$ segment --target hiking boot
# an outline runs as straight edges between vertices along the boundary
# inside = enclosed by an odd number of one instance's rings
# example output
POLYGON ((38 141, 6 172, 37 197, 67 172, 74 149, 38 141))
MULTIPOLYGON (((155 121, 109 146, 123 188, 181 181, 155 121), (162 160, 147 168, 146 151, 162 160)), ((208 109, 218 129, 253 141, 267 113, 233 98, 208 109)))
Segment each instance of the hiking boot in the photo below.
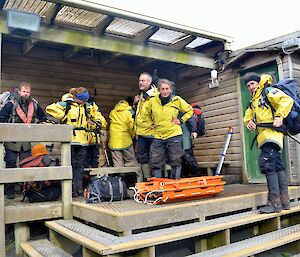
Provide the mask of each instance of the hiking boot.
POLYGON ((146 164, 141 164, 141 168, 144 179, 146 180, 148 180, 146 179, 151 177, 151 173, 150 169, 149 164, 145 163, 146 164))
POLYGON ((266 206, 259 208, 258 211, 260 214, 266 214, 273 213, 277 212, 277 213, 281 212, 282 208, 281 206, 276 206, 276 207, 272 205, 266 205, 266 206))
POLYGON ((14 199, 15 197, 15 191, 14 184, 7 184, 5 188, 6 198, 9 199, 14 199))
POLYGON ((181 166, 174 166, 176 167, 172 167, 171 176, 172 179, 176 179, 176 180, 180 179, 181 175, 181 166))

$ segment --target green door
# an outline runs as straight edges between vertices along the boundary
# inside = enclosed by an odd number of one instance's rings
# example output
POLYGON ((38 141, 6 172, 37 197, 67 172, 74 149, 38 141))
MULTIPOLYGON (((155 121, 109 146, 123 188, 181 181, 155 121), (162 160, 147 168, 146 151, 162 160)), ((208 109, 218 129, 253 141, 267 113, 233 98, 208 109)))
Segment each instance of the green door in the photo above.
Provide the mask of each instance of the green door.
MULTIPOLYGON (((248 181, 251 183, 265 183, 265 176, 260 173, 258 161, 259 153, 256 140, 253 145, 252 150, 251 148, 252 142, 256 135, 256 131, 250 132, 244 125, 245 144, 246 160, 245 165, 246 173, 248 177, 248 181)), ((254 72, 258 74, 267 73, 271 75, 278 81, 278 71, 276 62, 270 64, 242 72, 240 75, 243 76, 248 72, 254 72)), ((241 93, 242 99, 243 115, 249 104, 251 98, 250 94, 243 80, 241 80, 241 93)))

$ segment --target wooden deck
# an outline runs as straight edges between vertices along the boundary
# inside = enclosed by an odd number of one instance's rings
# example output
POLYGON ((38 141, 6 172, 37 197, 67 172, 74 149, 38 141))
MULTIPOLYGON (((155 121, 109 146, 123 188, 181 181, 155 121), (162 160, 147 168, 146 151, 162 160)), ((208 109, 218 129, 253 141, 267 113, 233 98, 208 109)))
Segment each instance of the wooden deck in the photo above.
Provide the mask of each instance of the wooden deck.
MULTIPOLYGON (((252 210, 256 210, 258 206, 264 205, 267 200, 267 187, 264 185, 242 185, 236 184, 234 185, 227 185, 222 193, 212 198, 168 204, 151 206, 139 203, 132 200, 126 200, 122 202, 86 204, 83 198, 79 198, 73 199, 73 216, 83 220, 87 220, 100 226, 104 227, 121 235, 127 235, 132 233, 136 230, 149 228, 164 225, 184 222, 201 221, 209 219, 219 215, 227 215, 228 213, 252 210)), ((300 197, 300 186, 289 187, 290 199, 297 201, 300 197)))

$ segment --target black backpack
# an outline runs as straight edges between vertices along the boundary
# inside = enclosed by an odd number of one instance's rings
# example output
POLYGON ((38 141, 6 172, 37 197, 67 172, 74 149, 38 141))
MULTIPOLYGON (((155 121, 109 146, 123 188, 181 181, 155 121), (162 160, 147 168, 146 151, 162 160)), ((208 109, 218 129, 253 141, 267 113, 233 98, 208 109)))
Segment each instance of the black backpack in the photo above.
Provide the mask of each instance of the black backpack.
POLYGON ((121 180, 123 179, 121 177, 103 176, 102 177, 91 180, 85 192, 86 203, 107 202, 117 201, 121 201, 124 199, 129 199, 130 197, 127 192, 127 188, 125 182, 121 180))
MULTIPOLYGON (((298 93, 298 84, 296 80, 292 79, 283 79, 273 85, 269 85, 271 87, 265 86, 262 92, 262 102, 266 102, 270 107, 272 110, 273 116, 276 111, 268 99, 267 94, 268 87, 269 88, 277 88, 284 92, 287 95, 291 97, 294 101, 293 107, 292 108, 288 115, 283 121, 283 127, 281 128, 275 128, 273 129, 278 130, 286 134, 295 135, 299 133, 300 133, 300 99, 298 93)), ((257 125, 262 127, 267 124, 257 125)))

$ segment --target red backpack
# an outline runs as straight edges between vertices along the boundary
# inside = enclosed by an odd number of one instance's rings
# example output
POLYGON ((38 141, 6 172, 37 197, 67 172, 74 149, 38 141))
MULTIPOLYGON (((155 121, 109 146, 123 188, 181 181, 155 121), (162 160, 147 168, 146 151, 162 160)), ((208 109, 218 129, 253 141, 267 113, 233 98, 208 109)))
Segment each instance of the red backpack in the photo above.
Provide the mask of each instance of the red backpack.
MULTIPOLYGON (((51 181, 47 180, 45 181, 39 181, 25 182, 23 186, 23 197, 22 201, 24 201, 27 197, 29 201, 30 202, 39 202, 57 200, 60 196, 61 194, 60 185, 59 181, 51 181)), ((30 156, 26 158, 19 162, 19 168, 40 167, 46 167, 46 165, 44 161, 44 157, 48 155, 40 155, 38 156, 30 156)))

